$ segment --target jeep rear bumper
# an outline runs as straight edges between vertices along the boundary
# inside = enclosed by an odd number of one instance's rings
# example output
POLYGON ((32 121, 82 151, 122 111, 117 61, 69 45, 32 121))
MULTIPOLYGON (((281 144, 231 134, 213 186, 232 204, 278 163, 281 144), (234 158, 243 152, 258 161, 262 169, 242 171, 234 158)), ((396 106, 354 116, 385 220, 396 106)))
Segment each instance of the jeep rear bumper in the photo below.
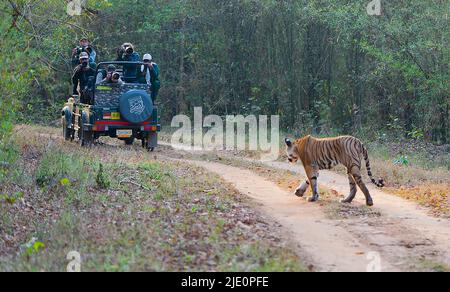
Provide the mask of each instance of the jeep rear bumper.
POLYGON ((146 122, 138 124, 133 124, 128 122, 118 121, 98 121, 93 125, 92 130, 95 132, 107 132, 111 130, 116 130, 127 129, 146 132, 160 132, 161 130, 161 125, 159 124, 153 124, 149 122, 146 122))
POLYGON ((112 138, 118 138, 117 131, 122 130, 131 130, 130 134, 131 134, 130 138, 134 138, 141 139, 151 135, 151 133, 157 133, 161 131, 161 125, 157 124, 153 124, 149 122, 138 124, 134 124, 126 122, 115 122, 111 121, 105 122, 98 122, 93 125, 92 130, 95 134, 96 137, 104 136, 108 136, 112 138))

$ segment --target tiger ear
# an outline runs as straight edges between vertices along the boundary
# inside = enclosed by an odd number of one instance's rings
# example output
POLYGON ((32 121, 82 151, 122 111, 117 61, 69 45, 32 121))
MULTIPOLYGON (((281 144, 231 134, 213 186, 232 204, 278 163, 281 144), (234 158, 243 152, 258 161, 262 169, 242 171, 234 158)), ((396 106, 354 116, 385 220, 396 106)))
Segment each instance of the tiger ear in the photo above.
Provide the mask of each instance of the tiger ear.
POLYGON ((292 147, 292 141, 290 139, 286 138, 285 141, 285 142, 288 147, 292 147))

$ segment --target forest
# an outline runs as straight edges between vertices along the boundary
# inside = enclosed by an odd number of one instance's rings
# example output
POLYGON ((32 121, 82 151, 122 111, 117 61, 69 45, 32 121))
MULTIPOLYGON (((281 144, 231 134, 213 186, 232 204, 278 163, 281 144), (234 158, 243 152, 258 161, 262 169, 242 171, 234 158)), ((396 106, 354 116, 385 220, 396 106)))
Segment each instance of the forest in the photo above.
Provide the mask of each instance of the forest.
MULTIPOLYGON (((115 272, 146 271, 183 272, 307 272, 450 271, 450 126, 449 122, 450 88, 449 0, 34 0, 1 0, 0 11, 0 272, 22 271, 115 272), (199 112, 213 117, 208 134, 231 114, 241 121, 257 120, 253 115, 279 117, 280 139, 276 139, 276 125, 269 129, 275 156, 271 161, 264 160, 264 126, 245 126, 237 127, 237 141, 250 147, 220 149, 220 130, 214 138, 219 148, 178 148, 171 127, 177 115, 195 116, 199 112), (89 39, 97 54, 96 63, 115 60, 120 47, 129 56, 127 43, 132 43, 144 62, 150 53, 154 63, 141 64, 139 79, 125 74, 125 62, 121 69, 107 67, 111 83, 96 79, 87 54, 82 59, 92 85, 92 96, 75 96, 72 80, 74 69, 72 54, 82 39, 89 39), (154 104, 154 79, 159 66, 161 88, 154 104), (294 141, 304 135, 316 136, 294 141), (357 138, 332 136, 351 135, 357 138)), ((234 142, 234 123, 230 122, 226 140, 234 142)), ((175 278, 164 282, 177 289, 185 285, 175 278)), ((201 127, 194 126, 194 140, 201 136, 201 127)), ((268 275, 269 284, 278 284, 268 275)))
POLYGON ((0 105, 1 137, 11 130, 13 122, 46 124, 58 119, 59 109, 70 93, 70 53, 81 37, 86 36, 91 39, 101 61, 115 59, 116 48, 125 42, 132 42, 140 54, 151 53, 161 69, 162 90, 159 99, 163 120, 167 123, 178 113, 192 113, 195 106, 203 106, 205 114, 259 114, 280 115, 283 131, 297 134, 312 133, 317 135, 354 134, 373 140, 392 137, 426 141, 441 145, 449 142, 449 66, 450 62, 448 18, 450 11, 446 0, 410 1, 382 1, 382 15, 369 15, 366 10, 369 0, 232 0, 226 1, 204 0, 160 0, 148 1, 90 0, 84 3, 81 15, 67 15, 67 1, 53 0, 9 0, 1 2, 0 47, 1 92, 0 105))

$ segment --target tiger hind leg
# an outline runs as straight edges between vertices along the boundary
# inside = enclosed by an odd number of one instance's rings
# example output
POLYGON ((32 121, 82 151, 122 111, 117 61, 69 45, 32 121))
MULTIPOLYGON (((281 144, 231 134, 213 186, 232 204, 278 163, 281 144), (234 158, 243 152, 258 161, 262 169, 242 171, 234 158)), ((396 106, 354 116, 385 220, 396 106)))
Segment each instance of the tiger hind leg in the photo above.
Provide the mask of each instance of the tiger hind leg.
POLYGON ((361 174, 360 168, 354 166, 351 171, 352 174, 357 184, 364 194, 366 198, 366 202, 367 206, 372 206, 374 205, 373 200, 368 189, 363 181, 361 174))
POLYGON ((356 196, 357 192, 357 186, 356 182, 351 173, 348 173, 348 176, 350 188, 350 193, 348 197, 344 200, 343 199, 342 203, 348 203, 348 204, 352 203, 356 196))

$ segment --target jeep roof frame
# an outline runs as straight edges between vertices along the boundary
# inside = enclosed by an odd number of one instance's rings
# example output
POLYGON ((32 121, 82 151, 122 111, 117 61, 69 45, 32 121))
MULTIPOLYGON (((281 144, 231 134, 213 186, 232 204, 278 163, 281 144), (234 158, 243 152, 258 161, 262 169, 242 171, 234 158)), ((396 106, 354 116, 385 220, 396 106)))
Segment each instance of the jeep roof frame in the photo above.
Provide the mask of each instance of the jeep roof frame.
POLYGON ((101 63, 97 64, 96 73, 96 77, 99 72, 99 68, 102 66, 115 65, 145 65, 145 63, 143 62, 137 62, 119 61, 109 61, 107 62, 99 62, 101 63))

